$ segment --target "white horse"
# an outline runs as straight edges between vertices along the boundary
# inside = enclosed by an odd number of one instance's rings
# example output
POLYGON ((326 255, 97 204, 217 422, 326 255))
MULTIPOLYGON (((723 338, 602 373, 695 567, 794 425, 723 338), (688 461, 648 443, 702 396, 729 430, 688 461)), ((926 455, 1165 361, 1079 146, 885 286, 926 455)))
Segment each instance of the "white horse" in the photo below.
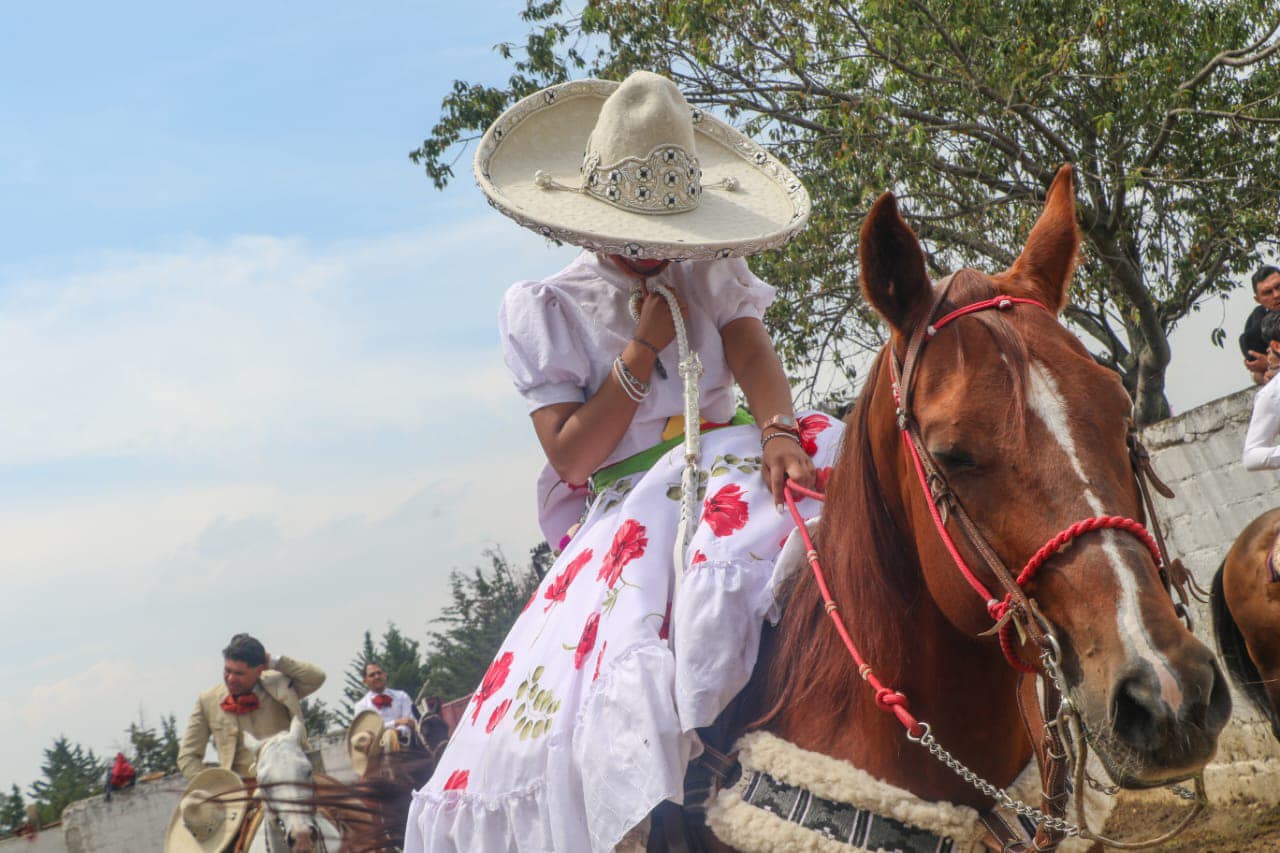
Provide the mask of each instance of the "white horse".
POLYGON ((312 766, 303 749, 304 725, 300 717, 294 716, 289 730, 260 741, 245 732, 245 744, 251 750, 257 750, 257 788, 254 795, 262 804, 265 810, 262 821, 247 849, 248 853, 281 853, 285 851, 337 853, 341 845, 341 832, 335 823, 313 804, 315 793, 312 766))

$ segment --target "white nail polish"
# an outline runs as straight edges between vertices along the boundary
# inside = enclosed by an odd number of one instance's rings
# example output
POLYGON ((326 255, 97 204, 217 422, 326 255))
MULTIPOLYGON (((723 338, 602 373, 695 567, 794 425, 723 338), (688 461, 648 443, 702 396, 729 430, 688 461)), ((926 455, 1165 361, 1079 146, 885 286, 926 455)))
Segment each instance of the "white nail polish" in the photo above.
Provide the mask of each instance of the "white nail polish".
POLYGON ((779 515, 784 515, 784 507, 782 503, 778 503, 774 505, 776 510, 779 515))

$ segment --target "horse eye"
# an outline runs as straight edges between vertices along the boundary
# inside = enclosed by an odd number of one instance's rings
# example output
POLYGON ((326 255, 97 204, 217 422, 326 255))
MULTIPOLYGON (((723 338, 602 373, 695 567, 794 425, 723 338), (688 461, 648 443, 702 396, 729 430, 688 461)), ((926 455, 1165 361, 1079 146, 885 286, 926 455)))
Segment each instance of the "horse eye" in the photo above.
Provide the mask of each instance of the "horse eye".
POLYGON ((977 467, 977 461, 972 455, 959 448, 948 448, 930 452, 936 462, 947 471, 958 472, 973 470, 977 467))

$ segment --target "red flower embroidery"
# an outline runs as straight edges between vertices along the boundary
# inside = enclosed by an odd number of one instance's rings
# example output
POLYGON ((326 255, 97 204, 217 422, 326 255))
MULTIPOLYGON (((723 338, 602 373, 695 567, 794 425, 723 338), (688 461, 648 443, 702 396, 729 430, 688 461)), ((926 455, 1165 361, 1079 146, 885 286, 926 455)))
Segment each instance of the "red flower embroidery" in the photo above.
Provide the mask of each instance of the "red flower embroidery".
POLYGON ((669 639, 670 621, 672 602, 668 600, 664 617, 658 632, 658 637, 663 640, 669 639))
POLYGON ((825 493, 833 471, 832 467, 825 467, 816 470, 815 474, 816 486, 816 490, 825 493))
POLYGON ((494 710, 486 726, 486 734, 491 734, 500 723, 505 716, 512 703, 509 698, 498 705, 494 710))
POLYGON ((607 584, 611 589, 621 576, 623 569, 627 563, 643 555, 648 543, 646 528, 635 519, 627 519, 618 529, 608 552, 601 565, 596 579, 607 579, 607 584))
POLYGON ((745 527, 749 515, 747 503, 742 499, 744 493, 739 485, 731 483, 723 487, 715 494, 705 501, 703 517, 716 537, 725 537, 745 527))
POLYGON ((587 619, 575 651, 574 660, 574 669, 580 669, 584 661, 594 648, 601 613, 595 612, 587 619))
POLYGON ((598 679, 600 671, 603 655, 607 647, 607 639, 602 645, 598 654, 594 672, 592 678, 593 682, 598 679))
POLYGON ((548 611, 554 604, 564 601, 568 589, 579 572, 592 557, 594 552, 590 549, 586 549, 573 559, 559 575, 548 586, 543 596, 549 601, 543 612, 548 611))
POLYGON ((816 436, 831 426, 830 418, 824 415, 816 414, 800 418, 798 423, 801 445, 808 455, 814 456, 817 452, 816 436))
POLYGON ((469 770, 457 770, 450 775, 444 786, 443 790, 447 791, 452 790, 461 790, 465 791, 469 780, 469 770))
POLYGON ((690 564, 693 565, 704 562, 708 559, 704 553, 697 549, 690 561, 690 564))
POLYGON ((474 710, 472 718, 473 726, 477 721, 483 703, 502 687, 508 676, 511 664, 514 656, 512 652, 505 652, 494 661, 488 669, 474 698, 474 710))

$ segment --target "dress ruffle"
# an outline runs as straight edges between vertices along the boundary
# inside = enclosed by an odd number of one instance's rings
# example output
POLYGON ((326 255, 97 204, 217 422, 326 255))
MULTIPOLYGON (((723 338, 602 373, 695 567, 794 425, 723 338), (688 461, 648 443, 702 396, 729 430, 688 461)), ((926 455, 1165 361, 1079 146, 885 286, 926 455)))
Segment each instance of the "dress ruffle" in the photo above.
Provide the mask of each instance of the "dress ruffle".
MULTIPOLYGON (((680 447, 665 455, 650 471, 620 479, 598 496, 583 526, 556 561, 512 629, 459 724, 430 781, 414 795, 406 835, 406 851, 604 851, 612 848, 663 799, 681 800, 686 763, 702 748, 694 729, 709 724, 748 681, 755 663, 764 619, 777 617, 776 586, 786 573, 777 558, 794 525, 777 511, 759 470, 759 431, 748 426, 720 429, 703 435, 702 460, 707 473, 701 519, 688 549, 689 563, 673 613, 671 553, 679 514, 680 447)), ((841 425, 823 414, 806 417, 808 446, 819 469, 831 466, 840 441, 841 425)), ((821 505, 809 499, 799 505, 807 519, 817 515, 821 505)))

